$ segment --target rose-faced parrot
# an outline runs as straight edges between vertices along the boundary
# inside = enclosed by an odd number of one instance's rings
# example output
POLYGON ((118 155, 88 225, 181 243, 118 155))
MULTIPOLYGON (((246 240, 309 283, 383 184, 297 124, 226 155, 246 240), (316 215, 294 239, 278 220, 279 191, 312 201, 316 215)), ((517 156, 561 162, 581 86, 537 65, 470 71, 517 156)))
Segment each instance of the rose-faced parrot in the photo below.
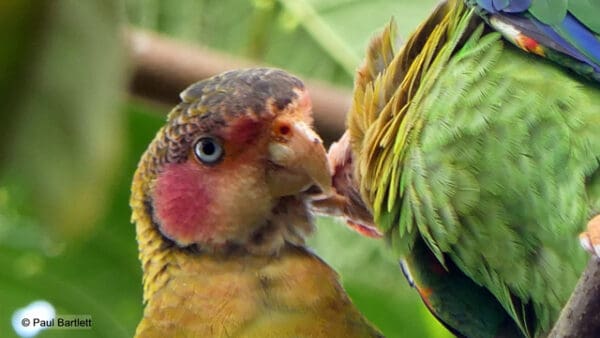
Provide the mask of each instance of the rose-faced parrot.
POLYGON ((227 72, 192 85, 181 94, 182 101, 169 113, 166 125, 160 129, 141 159, 133 180, 131 200, 143 273, 145 308, 143 318, 137 328, 136 337, 381 337, 354 306, 340 284, 336 272, 305 247, 305 239, 313 230, 313 218, 308 207, 309 191, 331 192, 331 177, 325 150, 320 139, 312 129, 311 104, 307 91, 299 79, 279 70, 260 68, 227 72))

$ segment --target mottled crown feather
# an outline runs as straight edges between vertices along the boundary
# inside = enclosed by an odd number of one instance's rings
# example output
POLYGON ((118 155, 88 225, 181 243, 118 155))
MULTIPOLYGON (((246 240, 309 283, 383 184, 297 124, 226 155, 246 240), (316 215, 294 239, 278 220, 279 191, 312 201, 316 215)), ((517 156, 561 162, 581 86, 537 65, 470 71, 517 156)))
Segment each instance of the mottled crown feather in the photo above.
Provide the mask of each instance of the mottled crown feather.
POLYGON ((224 114, 238 114, 249 109, 257 113, 264 111, 268 100, 272 99, 278 109, 282 109, 294 99, 297 95, 294 90, 304 88, 302 81, 284 71, 270 68, 253 68, 229 71, 215 76, 209 79, 192 84, 179 95, 183 102, 191 104, 192 108, 199 107, 212 107, 214 112, 224 114))

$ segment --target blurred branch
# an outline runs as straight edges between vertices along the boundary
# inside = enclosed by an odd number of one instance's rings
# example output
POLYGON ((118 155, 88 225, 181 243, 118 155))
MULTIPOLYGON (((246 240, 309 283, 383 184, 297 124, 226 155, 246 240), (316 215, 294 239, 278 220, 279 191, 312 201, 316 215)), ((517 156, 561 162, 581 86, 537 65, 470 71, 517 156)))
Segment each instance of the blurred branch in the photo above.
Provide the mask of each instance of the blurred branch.
MULTIPOLYGON (((129 29, 126 34, 132 60, 133 72, 130 88, 131 93, 142 98, 172 106, 179 102, 179 93, 190 84, 230 69, 257 66, 256 62, 241 59, 225 54, 197 46, 193 46, 153 33, 136 29, 129 29)), ((312 80, 305 80, 312 98, 315 121, 317 129, 326 142, 337 139, 343 132, 346 113, 350 107, 351 95, 349 91, 312 80)))
POLYGON ((600 331, 600 260, 594 256, 589 259, 587 267, 579 281, 567 304, 563 309, 557 322, 548 337, 551 338, 588 338, 599 337, 600 331))

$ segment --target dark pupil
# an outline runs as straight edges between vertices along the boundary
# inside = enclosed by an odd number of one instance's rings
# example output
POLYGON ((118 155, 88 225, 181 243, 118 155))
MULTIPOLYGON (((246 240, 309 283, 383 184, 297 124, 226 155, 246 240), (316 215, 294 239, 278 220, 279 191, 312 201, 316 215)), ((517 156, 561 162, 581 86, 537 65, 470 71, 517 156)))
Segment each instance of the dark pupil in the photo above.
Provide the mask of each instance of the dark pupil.
POLYGON ((206 140, 202 142, 202 152, 207 155, 211 155, 215 153, 216 149, 214 143, 210 141, 206 140))

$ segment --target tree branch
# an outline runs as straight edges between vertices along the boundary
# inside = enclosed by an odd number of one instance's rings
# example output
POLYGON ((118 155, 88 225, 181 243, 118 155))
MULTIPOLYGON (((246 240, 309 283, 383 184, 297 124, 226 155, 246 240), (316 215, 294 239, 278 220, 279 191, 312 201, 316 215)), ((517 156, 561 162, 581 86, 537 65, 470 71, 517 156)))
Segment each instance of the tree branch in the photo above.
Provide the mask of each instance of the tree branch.
MULTIPOLYGON (((130 50, 133 72, 129 91, 135 95, 151 101, 161 103, 172 106, 179 102, 179 93, 189 85, 198 81, 230 69, 258 66, 256 62, 237 58, 218 52, 197 46, 193 46, 167 38, 151 32, 135 29, 131 29, 126 32, 126 40, 130 50)), ((343 133, 345 116, 350 106, 351 94, 348 90, 333 87, 324 83, 308 79, 305 83, 311 95, 314 113, 316 129, 326 142, 334 141, 343 133)))
POLYGON ((567 304, 563 309, 557 322, 548 337, 551 338, 587 338, 600 337, 600 260, 593 255, 589 261, 586 269, 580 279, 567 304))

